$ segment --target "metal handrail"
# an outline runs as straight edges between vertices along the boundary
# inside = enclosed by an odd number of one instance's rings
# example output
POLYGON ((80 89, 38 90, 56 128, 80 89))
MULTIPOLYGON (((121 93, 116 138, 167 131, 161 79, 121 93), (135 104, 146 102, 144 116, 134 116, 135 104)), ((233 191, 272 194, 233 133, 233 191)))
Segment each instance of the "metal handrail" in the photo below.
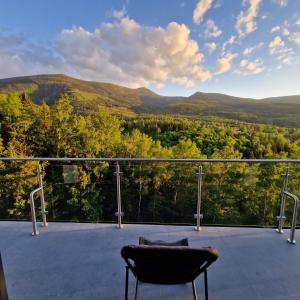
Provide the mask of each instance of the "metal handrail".
POLYGON ((39 234, 38 230, 37 229, 36 215, 35 210, 34 198, 34 194, 42 190, 43 188, 44 187, 40 187, 34 190, 30 193, 30 204, 31 212, 32 222, 33 230, 32 235, 35 236, 39 234))
POLYGON ((281 190, 280 205, 280 212, 278 218, 277 216, 278 224, 278 228, 275 230, 279 233, 283 233, 283 226, 286 218, 285 215, 285 206, 286 196, 285 191, 289 190, 288 189, 288 180, 290 175, 289 173, 289 169, 287 166, 285 169, 285 173, 281 175, 283 177, 281 190))
POLYGON ((288 197, 294 200, 294 204, 292 220, 291 226, 290 237, 287 241, 292 244, 294 244, 296 243, 295 238, 295 232, 297 220, 298 207, 299 201, 298 197, 293 194, 289 192, 285 191, 284 194, 288 197))
POLYGON ((88 161, 119 162, 123 161, 134 162, 171 162, 194 163, 252 163, 300 163, 300 159, 195 159, 189 158, 185 159, 171 158, 101 158, 103 157, 95 158, 88 158, 66 157, 59 157, 61 158, 55 157, 0 157, 0 161, 88 161))

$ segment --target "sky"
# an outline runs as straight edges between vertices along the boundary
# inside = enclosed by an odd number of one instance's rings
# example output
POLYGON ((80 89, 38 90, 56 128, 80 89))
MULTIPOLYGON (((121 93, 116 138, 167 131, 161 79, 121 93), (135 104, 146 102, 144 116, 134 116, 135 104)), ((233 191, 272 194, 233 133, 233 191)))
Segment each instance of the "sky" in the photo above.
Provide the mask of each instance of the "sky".
POLYGON ((80 79, 114 83, 132 88, 147 87, 162 95, 188 96, 198 91, 224 93, 236 96, 258 98, 300 94, 300 0, 101 0, 0 0, 0 78, 40 74, 50 74, 63 73, 80 79))

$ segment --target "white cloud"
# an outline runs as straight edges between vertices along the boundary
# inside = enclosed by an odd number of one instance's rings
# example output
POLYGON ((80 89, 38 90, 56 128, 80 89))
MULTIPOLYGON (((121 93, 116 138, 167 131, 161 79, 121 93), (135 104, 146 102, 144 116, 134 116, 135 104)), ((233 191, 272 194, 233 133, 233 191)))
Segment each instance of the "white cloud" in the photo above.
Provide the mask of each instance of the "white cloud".
POLYGON ((284 42, 282 40, 280 36, 276 36, 269 44, 269 50, 271 54, 272 54, 276 52, 276 49, 284 47, 284 42))
POLYGON ((224 55, 226 51, 227 46, 230 45, 234 44, 236 41, 236 36, 232 35, 228 40, 223 43, 222 48, 222 55, 224 55))
POLYGON ((220 74, 226 72, 227 72, 231 69, 232 61, 237 55, 238 54, 234 54, 230 52, 224 56, 218 59, 216 65, 217 63, 217 69, 216 74, 220 74))
POLYGON ((276 26, 272 28, 271 31, 272 33, 276 32, 280 30, 280 26, 276 26))
POLYGON ((217 2, 216 0, 213 8, 216 9, 220 8, 222 5, 222 0, 217 0, 217 2))
POLYGON ((177 84, 180 85, 187 87, 185 88, 190 88, 194 86, 194 81, 188 78, 189 77, 182 76, 184 77, 174 77, 172 80, 172 82, 177 84))
POLYGON ((232 35, 229 39, 228 42, 229 44, 233 44, 235 42, 236 38, 237 37, 232 35))
POLYGON ((215 51, 217 47, 216 43, 212 42, 213 43, 207 43, 206 42, 205 47, 210 54, 215 51))
POLYGON ((117 19, 122 19, 124 16, 125 18, 125 16, 127 12, 125 6, 122 6, 124 7, 120 10, 114 10, 112 13, 113 17, 117 19))
POLYGON ((284 42, 281 38, 280 36, 276 36, 269 44, 269 50, 270 54, 275 56, 277 60, 278 60, 283 64, 291 64, 294 60, 294 50, 291 48, 286 47, 284 42))
POLYGON ((248 47, 244 49, 243 53, 245 56, 249 55, 254 51, 261 48, 261 46, 262 48, 264 44, 265 43, 261 42, 260 43, 252 47, 248 47))
POLYGON ((285 28, 289 28, 291 26, 289 22, 286 20, 282 23, 284 24, 280 27, 285 28))
POLYGON ((293 63, 295 59, 294 54, 295 54, 293 49, 291 48, 283 47, 283 48, 278 50, 276 54, 277 56, 277 60, 279 60, 282 64, 289 65, 293 63))
POLYGON ((286 21, 284 22, 284 26, 285 28, 283 32, 283 35, 287 36, 290 41, 299 45, 300 45, 300 32, 294 32, 292 31, 295 25, 296 26, 300 26, 300 18, 295 22, 294 26, 292 26, 286 21), (290 30, 290 31, 288 30, 289 28, 290 30))
POLYGON ((57 54, 53 48, 49 47, 39 46, 28 41, 28 37, 23 34, 0 30, 0 78, 20 76, 45 73, 67 73, 70 71, 63 63, 61 57, 57 54))
POLYGON ((284 28, 282 32, 283 35, 285 36, 289 36, 290 34, 289 30, 286 28, 284 28))
POLYGON ((198 0, 198 2, 193 12, 193 17, 194 23, 199 24, 201 23, 205 14, 211 7, 213 1, 211 0, 198 0))
POLYGON ((63 62, 59 56, 57 56, 53 53, 53 49, 49 49, 31 45, 33 46, 31 50, 20 49, 16 49, 6 50, 0 49, 0 78, 31 75, 36 74, 59 73, 71 73, 71 71, 68 67, 63 64, 63 62))
POLYGON ((0 49, 8 49, 13 47, 17 47, 21 45, 26 41, 26 35, 9 31, 0 31, 0 49))
POLYGON ((300 32, 294 32, 290 34, 289 40, 290 40, 295 43, 300 45, 300 32))
POLYGON ((169 23, 166 28, 156 27, 148 27, 142 26, 133 20, 126 17, 115 23, 101 24, 94 32, 90 32, 80 27, 62 31, 58 43, 58 48, 66 61, 80 76, 87 79, 113 82, 118 84, 122 84, 133 87, 144 86, 151 83, 161 86, 168 80, 180 84, 191 86, 192 82, 197 81, 205 81, 211 78, 211 73, 200 64, 204 57, 199 50, 197 42, 190 38, 190 30, 186 25, 173 22, 169 23))
POLYGON ((261 59, 257 59, 253 61, 249 61, 249 60, 244 59, 242 60, 241 60, 239 65, 239 69, 236 70, 236 73, 244 75, 253 75, 258 74, 264 71, 263 62, 261 59))
POLYGON ((249 3, 249 7, 246 13, 243 11, 241 11, 237 18, 235 27, 240 37, 242 37, 256 30, 256 24, 253 19, 257 16, 261 0, 244 0, 245 3, 249 3))
POLYGON ((205 81, 210 79, 212 75, 203 65, 204 55, 200 52, 197 42, 190 37, 190 30, 186 25, 173 22, 169 23, 165 28, 142 26, 130 18, 126 17, 112 23, 103 23, 93 31, 88 31, 81 27, 75 27, 63 30, 54 43, 54 47, 43 47, 35 45, 17 35, 15 36, 6 34, 0 31, 0 41, 6 41, 6 47, 0 44, 0 77, 17 76, 47 73, 65 73, 83 79, 109 82, 134 87, 146 86, 151 83, 161 87, 168 81, 189 87, 199 81, 205 81))
POLYGON ((282 58, 280 57, 277 59, 281 60, 282 63, 286 65, 290 65, 294 62, 295 58, 294 57, 294 52, 290 52, 292 53, 288 53, 288 55, 286 55, 283 57, 282 58))
POLYGON ((288 3, 288 0, 275 0, 275 1, 278 5, 282 7, 286 7, 288 3))
POLYGON ((206 22, 204 34, 206 38, 217 37, 219 37, 222 33, 222 32, 214 22, 214 21, 210 19, 206 22))

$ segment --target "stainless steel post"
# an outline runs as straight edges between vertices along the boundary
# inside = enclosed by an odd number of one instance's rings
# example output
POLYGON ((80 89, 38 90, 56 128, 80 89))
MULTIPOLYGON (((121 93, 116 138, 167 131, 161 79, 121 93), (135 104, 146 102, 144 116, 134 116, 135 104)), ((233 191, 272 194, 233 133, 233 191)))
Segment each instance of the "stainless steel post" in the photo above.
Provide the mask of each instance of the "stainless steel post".
POLYGON ((202 167, 201 164, 198 168, 198 173, 196 174, 198 178, 197 199, 197 212, 194 216, 194 217, 197 221, 196 220, 196 225, 195 230, 200 231, 201 229, 201 219, 203 218, 203 214, 201 214, 201 210, 202 192, 202 177, 204 174, 202 171, 202 167))
POLYGON ((116 173, 115 171, 116 180, 117 204, 118 211, 115 214, 116 217, 117 215, 118 225, 117 223, 117 228, 120 229, 123 227, 122 222, 122 218, 124 215, 123 211, 122 213, 121 200, 121 191, 120 176, 121 172, 120 171, 120 167, 118 161, 116 164, 116 173))
POLYGON ((36 189, 30 193, 30 205, 31 211, 32 225, 33 229, 32 234, 34 236, 38 235, 39 233, 37 229, 36 215, 35 212, 34 195, 36 192, 40 191, 41 188, 37 188, 39 189, 36 189))
POLYGON ((285 195, 289 197, 294 200, 294 204, 292 220, 291 226, 290 237, 287 241, 292 244, 294 244, 296 243, 295 238, 295 232, 297 220, 298 207, 299 201, 298 197, 288 192, 285 192, 285 195))
POLYGON ((38 161, 37 166, 37 174, 39 186, 41 188, 40 190, 41 208, 41 213, 43 222, 43 226, 45 227, 49 226, 48 225, 46 217, 47 212, 45 208, 44 193, 43 187, 42 174, 41 166, 40 165, 38 161))
POLYGON ((286 167, 285 172, 286 173, 282 174, 283 178, 282 183, 281 194, 280 209, 280 213, 278 217, 277 215, 278 224, 278 228, 275 230, 279 233, 283 233, 283 226, 286 218, 285 215, 285 206, 286 196, 285 191, 287 191, 288 181, 289 173, 289 169, 290 168, 286 167))

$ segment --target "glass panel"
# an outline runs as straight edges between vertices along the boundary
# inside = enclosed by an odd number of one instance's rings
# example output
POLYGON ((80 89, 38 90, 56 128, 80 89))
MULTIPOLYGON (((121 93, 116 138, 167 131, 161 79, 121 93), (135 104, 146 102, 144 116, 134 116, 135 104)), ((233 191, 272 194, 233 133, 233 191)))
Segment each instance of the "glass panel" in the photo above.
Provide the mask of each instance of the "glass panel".
POLYGON ((209 224, 253 226, 274 226, 276 223, 276 218, 279 208, 278 202, 280 195, 282 168, 272 165, 265 166, 260 164, 232 163, 213 163, 206 164, 204 169, 203 202, 204 223, 209 224))
MULTIPOLYGON (((202 196, 201 214, 205 215, 201 223, 208 225, 267 226, 278 226, 276 217, 279 213, 282 182, 286 164, 234 163, 203 163, 202 196)), ((120 167, 121 196, 124 215, 123 221, 133 223, 196 224, 195 216, 197 204, 197 174, 199 165, 194 163, 136 162, 121 162, 120 167)), ((115 163, 93 162, 41 162, 45 199, 48 212, 47 220, 52 221, 103 222, 116 222, 117 202, 116 186, 115 163)), ((29 193, 38 187, 37 171, 37 162, 3 161, 0 164, 0 218, 14 220, 30 220, 29 193)), ((287 190, 299 197, 300 193, 300 166, 289 164, 290 173, 287 190)), ((286 202, 286 226, 290 226, 294 202, 288 198, 286 202)), ((35 202, 38 222, 41 220, 40 209, 40 200, 37 193, 35 197, 35 202)), ((298 215, 298 226, 300 218, 298 215)))
POLYGON ((0 219, 21 220, 26 220, 30 219, 29 195, 32 190, 37 187, 38 183, 36 173, 37 163, 29 161, 28 162, 16 161, 0 161, 0 219))
MULTIPOLYGON (((289 173, 290 175, 288 181, 288 191, 293 194, 297 196, 300 200, 300 166, 298 165, 290 165, 289 168, 289 173)), ((291 224, 294 202, 291 198, 287 198, 286 203, 286 219, 285 226, 290 226, 291 224)), ((297 226, 300 226, 300 208, 298 209, 297 226)))
POLYGON ((45 168, 46 174, 44 180, 45 200, 48 204, 48 220, 59 221, 99 222, 111 222, 115 221, 116 202, 115 197, 115 179, 113 175, 114 170, 114 166, 106 163, 85 163, 70 164, 62 163, 64 164, 52 163, 45 168))
POLYGON ((191 224, 195 223, 193 216, 196 212, 197 190, 197 179, 196 175, 197 165, 186 164, 162 163, 139 163, 122 165, 123 174, 122 181, 122 197, 124 205, 125 218, 123 219, 127 222, 160 223, 171 224, 169 223, 191 224))

